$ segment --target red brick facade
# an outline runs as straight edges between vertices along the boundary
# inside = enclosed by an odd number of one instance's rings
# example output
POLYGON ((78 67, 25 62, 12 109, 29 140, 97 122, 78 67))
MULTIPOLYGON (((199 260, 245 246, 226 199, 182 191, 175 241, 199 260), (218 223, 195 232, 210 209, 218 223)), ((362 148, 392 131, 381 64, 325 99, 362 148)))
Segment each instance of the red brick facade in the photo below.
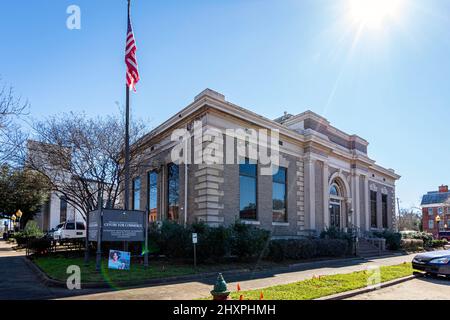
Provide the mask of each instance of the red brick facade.
POLYGON ((450 195, 449 191, 448 186, 440 186, 438 190, 434 192, 430 192, 426 195, 424 195, 422 202, 422 215, 423 231, 431 233, 437 238, 439 230, 449 230, 450 224, 450 195), (438 215, 440 219, 439 224, 437 220, 438 215))

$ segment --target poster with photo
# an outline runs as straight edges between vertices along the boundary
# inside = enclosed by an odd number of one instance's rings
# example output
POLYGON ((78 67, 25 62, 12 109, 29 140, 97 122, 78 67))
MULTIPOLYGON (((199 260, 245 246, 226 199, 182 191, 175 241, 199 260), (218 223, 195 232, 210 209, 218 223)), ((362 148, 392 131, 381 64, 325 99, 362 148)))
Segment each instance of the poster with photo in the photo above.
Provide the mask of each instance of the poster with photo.
POLYGON ((109 269, 118 270, 130 270, 130 252, 127 252, 115 250, 110 250, 108 263, 108 267, 109 269))

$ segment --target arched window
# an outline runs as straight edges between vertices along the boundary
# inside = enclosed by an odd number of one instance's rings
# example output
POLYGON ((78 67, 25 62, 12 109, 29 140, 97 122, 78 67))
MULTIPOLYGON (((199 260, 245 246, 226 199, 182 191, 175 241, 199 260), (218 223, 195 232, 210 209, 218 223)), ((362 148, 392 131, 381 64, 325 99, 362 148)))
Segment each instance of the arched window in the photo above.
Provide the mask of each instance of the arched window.
POLYGON ((338 197, 340 196, 339 187, 334 183, 333 183, 330 188, 330 195, 333 196, 338 197))

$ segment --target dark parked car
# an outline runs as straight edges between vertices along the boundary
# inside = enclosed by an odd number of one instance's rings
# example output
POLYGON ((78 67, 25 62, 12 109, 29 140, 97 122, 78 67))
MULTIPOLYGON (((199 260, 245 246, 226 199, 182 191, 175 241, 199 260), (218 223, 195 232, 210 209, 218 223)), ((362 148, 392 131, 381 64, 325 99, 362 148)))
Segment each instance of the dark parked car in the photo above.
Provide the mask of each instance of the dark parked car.
POLYGON ((440 231, 438 235, 440 241, 441 240, 446 240, 448 243, 450 240, 450 231, 440 231))
POLYGON ((414 269, 430 274, 437 275, 444 275, 450 278, 450 250, 442 250, 440 251, 434 251, 420 254, 414 257, 412 264, 414 269))

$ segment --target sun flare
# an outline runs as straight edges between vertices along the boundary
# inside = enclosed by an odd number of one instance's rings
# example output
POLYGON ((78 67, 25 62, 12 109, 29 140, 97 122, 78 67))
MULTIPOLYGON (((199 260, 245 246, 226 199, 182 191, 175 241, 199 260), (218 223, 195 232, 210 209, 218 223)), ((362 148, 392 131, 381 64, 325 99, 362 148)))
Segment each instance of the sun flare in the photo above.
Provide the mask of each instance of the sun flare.
POLYGON ((374 29, 382 27, 387 19, 393 19, 397 17, 401 9, 403 0, 349 0, 350 14, 353 21, 368 28, 374 29))

